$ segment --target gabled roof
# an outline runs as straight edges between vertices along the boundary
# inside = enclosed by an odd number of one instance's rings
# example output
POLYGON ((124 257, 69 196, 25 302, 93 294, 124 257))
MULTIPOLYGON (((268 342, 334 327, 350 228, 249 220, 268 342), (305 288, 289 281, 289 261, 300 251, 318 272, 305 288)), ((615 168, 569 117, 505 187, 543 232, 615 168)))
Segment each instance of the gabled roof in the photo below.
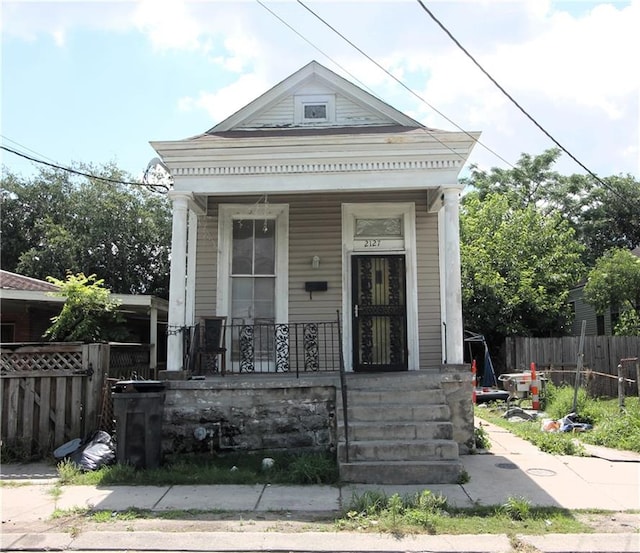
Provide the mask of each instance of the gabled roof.
MULTIPOLYGON (((420 123, 323 66, 316 61, 312 61, 229 117, 208 130, 205 134, 216 134, 253 126, 252 122, 262 119, 261 129, 291 127, 296 126, 291 122, 277 122, 277 118, 268 117, 270 111, 277 112, 274 108, 299 94, 331 93, 361 110, 367 115, 368 125, 409 127, 414 128, 425 128, 420 123), (271 126, 263 121, 272 120, 271 126)), ((344 126, 337 123, 333 126, 344 126)))
POLYGON ((4 289, 28 291, 54 291, 58 290, 58 287, 48 282, 3 270, 0 270, 0 289, 4 289))

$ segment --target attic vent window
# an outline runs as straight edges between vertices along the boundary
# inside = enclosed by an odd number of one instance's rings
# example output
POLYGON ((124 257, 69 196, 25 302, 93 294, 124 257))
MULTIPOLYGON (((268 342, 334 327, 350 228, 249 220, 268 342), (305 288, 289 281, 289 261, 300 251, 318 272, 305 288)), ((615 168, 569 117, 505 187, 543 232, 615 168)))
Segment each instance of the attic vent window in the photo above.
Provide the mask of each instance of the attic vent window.
POLYGON ((335 96, 330 95, 301 95, 295 97, 295 123, 300 125, 309 124, 326 124, 335 122, 335 96))
POLYGON ((305 104, 304 107, 304 119, 316 119, 327 120, 327 104, 305 104))

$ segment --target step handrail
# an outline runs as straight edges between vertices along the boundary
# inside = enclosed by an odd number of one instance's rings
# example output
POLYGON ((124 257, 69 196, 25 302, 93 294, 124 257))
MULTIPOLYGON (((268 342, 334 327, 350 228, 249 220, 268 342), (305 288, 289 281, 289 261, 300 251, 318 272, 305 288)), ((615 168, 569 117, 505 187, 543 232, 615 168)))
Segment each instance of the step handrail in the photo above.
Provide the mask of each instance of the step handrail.
POLYGON ((345 457, 346 463, 349 463, 349 449, 348 426, 347 393, 346 371, 345 370, 344 357, 341 326, 340 311, 337 309, 337 323, 338 327, 339 349, 340 384, 341 386, 342 401, 344 434, 345 440, 345 457))

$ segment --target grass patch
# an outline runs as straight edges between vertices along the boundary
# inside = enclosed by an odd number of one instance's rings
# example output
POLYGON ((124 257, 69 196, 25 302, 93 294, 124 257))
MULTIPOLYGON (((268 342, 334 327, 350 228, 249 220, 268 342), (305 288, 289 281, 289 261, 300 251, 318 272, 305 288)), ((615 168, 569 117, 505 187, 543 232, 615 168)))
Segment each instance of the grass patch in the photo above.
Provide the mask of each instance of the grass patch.
POLYGON ((339 478, 337 465, 335 459, 329 455, 308 453, 302 454, 276 453, 264 454, 231 453, 217 456, 187 455, 166 459, 161 468, 145 470, 137 470, 131 466, 120 464, 103 467, 96 471, 82 472, 73 463, 65 461, 58 464, 58 473, 61 484, 86 485, 189 485, 234 484, 249 485, 269 483, 276 484, 336 484, 339 478), (266 456, 274 459, 274 465, 265 471, 262 467, 262 461, 266 456))
POLYGON ((534 507, 527 499, 519 497, 510 498, 504 505, 490 506, 478 506, 470 508, 457 508, 449 505, 445 497, 427 490, 411 495, 402 497, 397 494, 388 497, 383 491, 366 491, 362 495, 354 494, 349 505, 335 525, 339 530, 384 532, 399 535, 424 533, 433 534, 531 534, 558 533, 587 533, 592 532, 588 526, 575 519, 571 512, 565 509, 550 507, 534 507))
POLYGON ((5 480, 0 480, 0 488, 15 488, 19 487, 30 486, 34 484, 30 481, 5 480))
POLYGON ((84 516, 85 515, 90 512, 90 509, 85 507, 75 507, 68 509, 61 509, 55 508, 51 516, 51 519, 59 519, 71 517, 76 517, 80 515, 84 516))
MULTIPOLYGON (((577 398, 577 420, 593 425, 593 429, 585 432, 574 433, 568 432, 560 433, 542 432, 540 420, 512 422, 503 418, 504 408, 496 405, 475 409, 475 414, 481 418, 507 429, 514 434, 531 442, 545 452, 560 455, 585 455, 584 448, 576 442, 576 438, 585 443, 640 453, 640 399, 636 397, 626 397, 624 412, 620 412, 617 399, 608 399, 590 398, 584 389, 580 389, 577 398)), ((574 391, 572 387, 556 387, 549 383, 546 388, 547 396, 546 417, 557 420, 572 412, 574 391)))

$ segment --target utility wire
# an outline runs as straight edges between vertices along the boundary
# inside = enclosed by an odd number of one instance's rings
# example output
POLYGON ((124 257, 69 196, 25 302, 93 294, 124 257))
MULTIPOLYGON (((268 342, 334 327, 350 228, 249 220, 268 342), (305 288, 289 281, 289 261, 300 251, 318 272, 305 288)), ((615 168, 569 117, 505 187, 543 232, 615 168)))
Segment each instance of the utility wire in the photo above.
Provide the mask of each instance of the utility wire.
POLYGON ((422 102, 470 138, 510 167, 515 169, 514 165, 501 156, 496 152, 476 138, 447 116, 428 102, 428 101, 413 90, 374 59, 341 33, 325 20, 302 2, 302 0, 297 0, 298 3, 331 30, 390 77, 411 94, 422 102))
POLYGON ((0 148, 13 154, 36 163, 77 175, 113 184, 127 185, 149 187, 149 184, 141 182, 135 182, 123 181, 106 177, 103 177, 77 170, 57 164, 38 159, 17 151, 4 145, 0 145, 0 148))
POLYGON ((0 135, 3 140, 10 142, 16 146, 21 148, 49 161, 53 163, 58 163, 57 161, 26 146, 15 141, 4 135, 0 135))
POLYGON ((368 90, 372 94, 374 94, 373 90, 370 88, 342 65, 313 43, 276 13, 260 0, 256 0, 257 3, 270 13, 288 28, 306 42, 317 51, 328 59, 357 82, 364 88, 368 90))
MULTIPOLYGON (((320 48, 314 44, 283 19, 259 0, 255 1, 262 6, 287 27, 315 49, 341 69, 364 88, 368 90, 372 95, 377 97, 374 91, 359 79, 320 48)), ((450 146, 441 140, 436 136, 430 130, 423 127, 424 132, 429 133, 431 137, 458 157, 463 161, 465 161, 465 157, 450 146)), ((477 140, 472 137, 475 142, 477 140)))
POLYGON ((592 177, 604 187, 625 201, 625 199, 620 193, 599 177, 580 161, 556 139, 532 116, 498 83, 469 52, 437 18, 430 9, 426 7, 422 0, 416 0, 422 8, 430 17, 447 35, 456 45, 480 70, 525 116, 555 144, 581 167, 592 177))

